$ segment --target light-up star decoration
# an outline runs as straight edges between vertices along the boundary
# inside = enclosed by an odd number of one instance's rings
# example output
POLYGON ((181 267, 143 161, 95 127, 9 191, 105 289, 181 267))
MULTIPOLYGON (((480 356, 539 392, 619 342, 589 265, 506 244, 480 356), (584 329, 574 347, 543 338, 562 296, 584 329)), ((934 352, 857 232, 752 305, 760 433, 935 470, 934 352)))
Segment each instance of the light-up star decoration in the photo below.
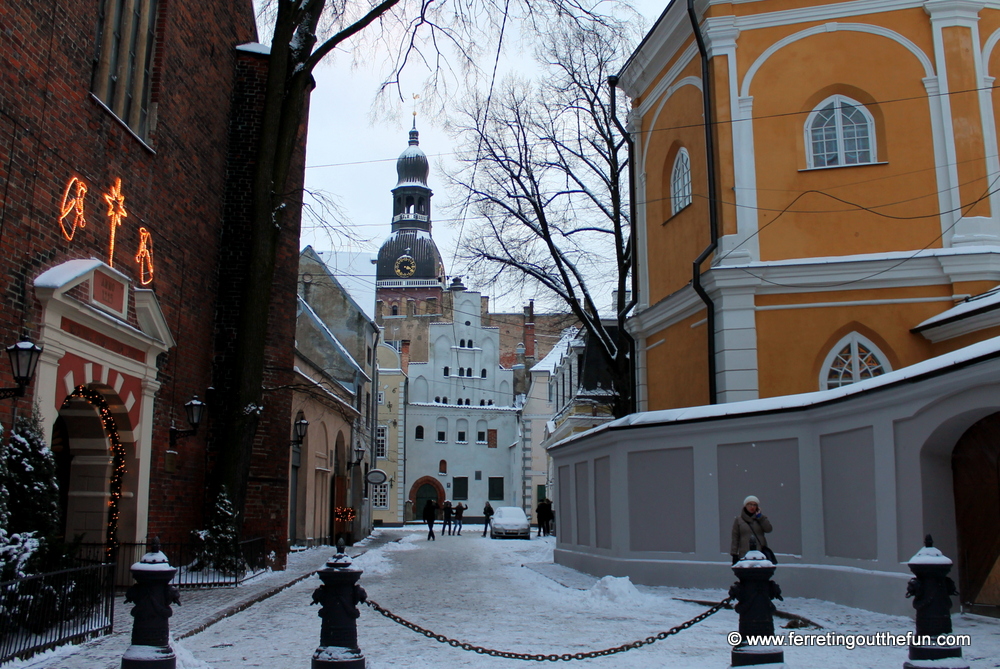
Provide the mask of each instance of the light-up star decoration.
POLYGON ((135 257, 135 261, 139 264, 140 276, 141 285, 149 285, 153 280, 154 273, 153 250, 151 233, 144 227, 139 227, 140 240, 138 253, 135 257))
POLYGON ((110 191, 103 196, 108 204, 108 210, 107 215, 110 221, 110 239, 109 266, 114 266, 114 255, 116 230, 121 224, 121 219, 126 218, 128 214, 124 206, 125 199, 121 192, 121 178, 117 178, 110 191))
POLYGON ((63 234, 67 241, 72 241, 74 235, 77 228, 86 226, 84 211, 84 202, 88 189, 87 185, 77 177, 73 177, 67 184, 60 206, 59 223, 63 234), (66 219, 71 213, 75 214, 68 229, 66 219))

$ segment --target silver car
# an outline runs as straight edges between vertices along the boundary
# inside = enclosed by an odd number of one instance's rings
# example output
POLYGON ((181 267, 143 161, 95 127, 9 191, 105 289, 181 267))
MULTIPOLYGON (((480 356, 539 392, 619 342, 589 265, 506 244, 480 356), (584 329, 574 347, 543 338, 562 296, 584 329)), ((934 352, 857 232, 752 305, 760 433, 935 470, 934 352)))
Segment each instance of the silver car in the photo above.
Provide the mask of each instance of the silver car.
POLYGON ((516 537, 530 539, 530 524, 523 510, 518 507, 498 507, 492 517, 490 538, 507 537, 516 537))

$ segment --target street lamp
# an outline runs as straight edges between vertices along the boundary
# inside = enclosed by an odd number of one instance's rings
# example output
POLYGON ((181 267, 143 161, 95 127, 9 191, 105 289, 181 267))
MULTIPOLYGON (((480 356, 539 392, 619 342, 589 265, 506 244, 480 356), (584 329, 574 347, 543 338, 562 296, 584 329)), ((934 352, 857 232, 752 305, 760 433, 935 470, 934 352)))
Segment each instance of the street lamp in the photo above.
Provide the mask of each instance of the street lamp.
POLYGON ((26 387, 32 378, 43 348, 24 337, 24 339, 6 348, 8 354, 16 387, 10 388, 0 388, 0 399, 5 399, 24 396, 26 387))
POLYGON ((206 409, 206 404, 195 395, 191 400, 184 405, 187 421, 191 425, 191 429, 185 430, 179 430, 172 423, 170 427, 170 446, 172 451, 176 445, 176 442, 180 439, 195 435, 202 420, 206 409))
POLYGON ((294 444, 300 445, 303 441, 306 435, 309 423, 304 417, 294 422, 294 432, 295 436, 293 440, 294 444))
POLYGON ((365 448, 360 442, 356 444, 354 450, 355 458, 355 462, 347 462, 348 470, 353 466, 357 466, 361 465, 365 454, 365 448))

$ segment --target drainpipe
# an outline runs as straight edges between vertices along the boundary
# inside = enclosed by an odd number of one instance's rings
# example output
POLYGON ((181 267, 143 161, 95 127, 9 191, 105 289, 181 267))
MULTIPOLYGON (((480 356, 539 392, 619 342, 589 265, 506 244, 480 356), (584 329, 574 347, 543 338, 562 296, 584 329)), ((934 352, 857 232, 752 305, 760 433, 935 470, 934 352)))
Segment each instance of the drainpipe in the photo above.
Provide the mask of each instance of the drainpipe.
MULTIPOLYGON (((610 108, 613 121, 627 145, 628 157, 629 214, 630 234, 630 239, 632 247, 630 271, 631 275, 631 298, 626 304, 625 313, 629 312, 637 303, 638 291, 638 254, 635 242, 634 226, 637 220, 637 213, 635 179, 635 148, 632 136, 619 120, 616 109, 616 88, 619 81, 619 75, 610 75, 607 80, 611 90, 610 108)), ((628 409, 629 413, 635 412, 638 408, 638 402, 636 382, 635 342, 631 334, 622 328, 619 339, 624 338, 629 344, 630 374, 629 378, 631 398, 628 409)))
POLYGON ((707 308, 709 387, 710 404, 717 404, 715 321, 715 308, 712 300, 701 284, 701 265, 718 247, 718 229, 717 192, 711 96, 709 70, 709 60, 707 50, 694 7, 694 0, 687 0, 687 10, 701 58, 703 98, 706 140, 710 235, 710 243, 693 262, 692 286, 707 308))

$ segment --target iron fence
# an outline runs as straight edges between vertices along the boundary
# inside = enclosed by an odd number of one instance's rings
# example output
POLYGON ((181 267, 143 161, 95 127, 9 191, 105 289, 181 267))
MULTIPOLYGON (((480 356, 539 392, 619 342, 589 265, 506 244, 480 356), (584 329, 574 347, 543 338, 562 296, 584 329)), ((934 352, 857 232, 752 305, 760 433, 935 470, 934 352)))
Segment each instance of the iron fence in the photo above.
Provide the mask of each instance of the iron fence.
POLYGON ((0 583, 0 664, 15 658, 25 658, 47 649, 70 642, 76 642, 113 632, 114 564, 106 563, 63 570, 0 583))
MULTIPOLYGON (((167 557, 171 565, 179 569, 171 583, 182 588, 215 587, 234 587, 267 570, 267 559, 264 537, 239 542, 234 557, 224 560, 217 559, 206 551, 204 545, 196 542, 160 543, 160 549, 167 557)), ((119 543, 117 548, 109 549, 105 544, 81 544, 78 555, 83 560, 96 562, 111 561, 116 562, 115 585, 119 588, 126 588, 134 582, 129 568, 148 551, 147 542, 119 543)))

